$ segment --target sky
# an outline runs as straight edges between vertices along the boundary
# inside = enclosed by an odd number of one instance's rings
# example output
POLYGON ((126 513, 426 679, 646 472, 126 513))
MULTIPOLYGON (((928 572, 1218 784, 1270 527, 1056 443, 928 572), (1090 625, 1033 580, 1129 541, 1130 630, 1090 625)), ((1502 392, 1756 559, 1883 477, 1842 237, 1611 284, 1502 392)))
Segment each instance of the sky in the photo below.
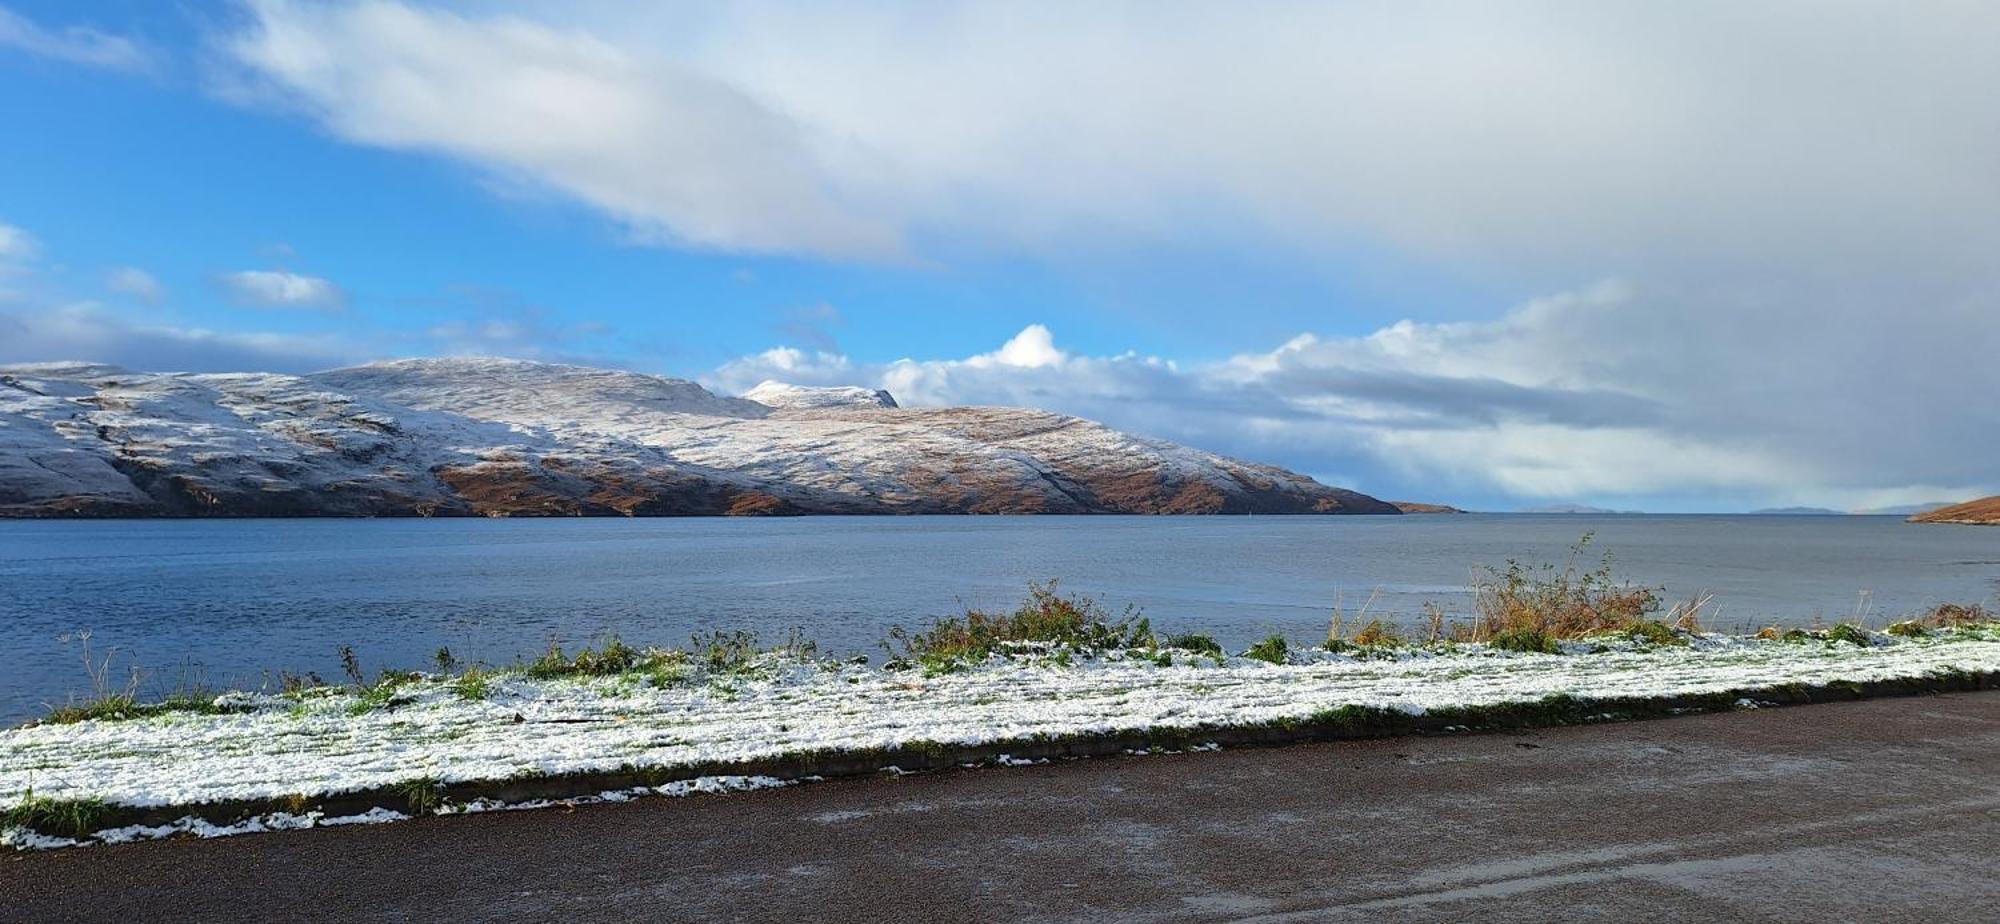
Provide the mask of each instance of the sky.
POLYGON ((1379 496, 1505 511, 1566 502, 1677 513, 1800 505, 1861 509, 2000 494, 2000 54, 2000 6, 1981 2, 1122 3, 766 3, 0 0, 0 364, 81 359, 153 371, 308 371, 405 356, 496 355, 636 369, 739 393, 765 380, 886 387, 905 405, 1000 404, 1046 408, 1306 473, 1379 496))

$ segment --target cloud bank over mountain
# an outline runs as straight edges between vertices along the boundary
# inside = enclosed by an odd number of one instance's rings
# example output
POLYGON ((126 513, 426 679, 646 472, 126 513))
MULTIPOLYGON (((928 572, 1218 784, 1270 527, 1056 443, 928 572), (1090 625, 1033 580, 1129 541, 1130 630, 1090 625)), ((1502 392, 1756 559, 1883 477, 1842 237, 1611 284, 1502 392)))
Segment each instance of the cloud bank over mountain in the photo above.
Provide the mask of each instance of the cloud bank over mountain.
POLYGON ((1960 336, 1982 328, 1983 308, 1965 305, 1955 323, 1927 326, 1859 313, 1836 325, 1776 304, 1735 314, 1686 311, 1687 303, 1617 282, 1532 301, 1491 322, 1398 323, 1361 337, 1325 338, 1305 334, 1268 351, 1193 364, 1140 355, 1084 356, 1061 350, 1047 327, 1031 326, 993 352, 957 359, 860 363, 840 354, 779 348, 724 364, 708 380, 729 391, 767 380, 886 388, 906 405, 1028 404, 1112 421, 1128 429, 1282 464, 1380 492, 1537 498, 1683 496, 1728 510, 1754 498, 1826 498, 1854 507, 1913 502, 1924 496, 1975 496, 1996 484, 1990 460, 2000 441, 2000 408, 1973 398, 2000 388, 1990 338, 1960 336))

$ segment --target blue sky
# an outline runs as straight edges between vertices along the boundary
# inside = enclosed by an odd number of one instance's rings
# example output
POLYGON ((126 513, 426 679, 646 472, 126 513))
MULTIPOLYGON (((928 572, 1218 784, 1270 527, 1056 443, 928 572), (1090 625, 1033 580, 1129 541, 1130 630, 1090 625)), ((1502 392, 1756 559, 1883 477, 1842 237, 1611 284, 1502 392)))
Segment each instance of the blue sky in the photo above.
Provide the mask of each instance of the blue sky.
POLYGON ((17 53, 0 57, 0 102, 22 127, 0 138, 6 222, 31 231, 71 278, 121 266, 143 266, 172 294, 172 311, 216 330, 358 333, 381 340, 385 352, 427 348, 423 339, 397 343, 441 323, 486 315, 499 302, 549 325, 603 325, 602 335, 579 334, 566 350, 580 358, 692 376, 730 358, 794 340, 811 320, 819 337, 861 360, 968 354, 990 349, 1031 323, 1059 322, 1065 345, 1090 354, 1135 350, 1206 359, 1268 346, 1304 329, 1363 334, 1424 304, 1505 300, 1503 292, 1455 283, 1369 255, 1350 266, 1281 259, 1218 235, 1150 250, 1032 258, 939 240, 927 243, 919 265, 838 262, 787 254, 703 251, 640 244, 614 220, 564 197, 528 191, 497 194, 479 173, 451 160, 340 143, 309 121, 227 101, 206 90, 207 41, 242 20, 242 11, 127 4, 16 3, 14 12, 51 30, 82 26, 144 37, 153 63, 143 74, 17 53), (332 279, 349 297, 340 315, 246 313, 214 278, 241 269, 281 270, 332 279))
POLYGON ((498 354, 636 368, 740 392, 764 378, 888 387, 904 402, 1033 404, 1292 468, 1373 493, 1501 509, 1564 501, 1679 511, 1807 504, 1854 509, 1996 491, 1994 394, 2000 282, 1989 256, 2000 242, 2000 116, 1980 88, 1998 82, 1996 15, 1976 4, 1891 15, 1873 4, 1514 4, 1180 6, 1163 18, 1144 5, 882 4, 846 8, 751 4, 257 2, 0 4, 0 363, 84 359, 157 369, 300 371, 403 355, 498 354))

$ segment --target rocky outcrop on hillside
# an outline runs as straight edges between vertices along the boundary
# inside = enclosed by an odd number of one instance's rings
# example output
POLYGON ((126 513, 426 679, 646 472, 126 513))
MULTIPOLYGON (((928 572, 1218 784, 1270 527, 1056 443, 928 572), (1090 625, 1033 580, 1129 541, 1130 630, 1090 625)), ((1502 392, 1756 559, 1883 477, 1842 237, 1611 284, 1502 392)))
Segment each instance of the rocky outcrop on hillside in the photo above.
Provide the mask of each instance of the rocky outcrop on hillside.
POLYGON ((1393 505, 1290 472, 1123 433, 1084 419, 1019 408, 900 408, 886 392, 764 384, 742 398, 715 395, 693 382, 620 371, 512 360, 435 359, 388 362, 310 375, 138 373, 90 364, 46 364, 0 369, 0 516, 91 516, 718 515, 942 513, 1399 513, 1393 505))

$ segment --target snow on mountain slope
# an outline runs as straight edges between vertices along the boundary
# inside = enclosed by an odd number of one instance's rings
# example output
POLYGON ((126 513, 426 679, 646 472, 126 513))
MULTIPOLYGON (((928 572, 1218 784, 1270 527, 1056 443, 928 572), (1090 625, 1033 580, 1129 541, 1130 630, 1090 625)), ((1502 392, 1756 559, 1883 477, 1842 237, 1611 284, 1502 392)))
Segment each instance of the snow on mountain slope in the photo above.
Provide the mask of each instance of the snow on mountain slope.
POLYGON ((798 386, 771 380, 766 380, 744 394, 744 398, 775 408, 815 409, 844 407, 853 408, 897 408, 898 404, 888 391, 849 386, 825 387, 798 386))
POLYGON ((82 363, 0 368, 0 515, 660 515, 812 513, 1217 513, 1395 513, 1395 507, 1285 471, 1121 433, 1090 421, 1034 410, 1003 408, 899 409, 888 394, 860 389, 808 389, 767 382, 746 398, 720 397, 691 382, 620 371, 501 359, 428 359, 375 364, 311 375, 135 373, 82 363))
POLYGON ((644 427, 646 418, 670 414, 749 418, 766 416, 771 409, 752 400, 716 396, 695 383, 623 371, 498 358, 398 360, 315 374, 313 380, 344 391, 371 395, 409 407, 456 412, 474 417, 552 424, 586 421, 599 425, 644 427))

